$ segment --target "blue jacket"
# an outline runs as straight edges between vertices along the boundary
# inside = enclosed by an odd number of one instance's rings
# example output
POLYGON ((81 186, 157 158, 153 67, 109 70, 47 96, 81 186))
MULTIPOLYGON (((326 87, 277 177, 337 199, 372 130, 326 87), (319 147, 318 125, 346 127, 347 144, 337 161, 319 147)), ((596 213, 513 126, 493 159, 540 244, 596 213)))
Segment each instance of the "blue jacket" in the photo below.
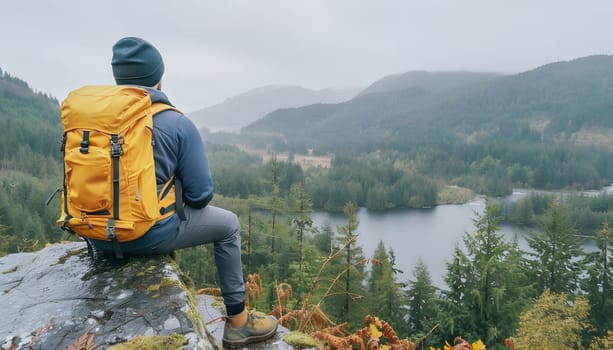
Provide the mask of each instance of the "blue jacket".
MULTIPOLYGON (((183 198, 186 205, 196 209, 203 208, 209 203, 213 196, 213 183, 202 139, 196 127, 190 119, 173 110, 167 110, 154 115, 153 122, 154 154, 156 178, 159 193, 163 185, 174 175, 183 183, 183 198)), ((136 240, 120 244, 124 254, 146 254, 150 250, 168 239, 174 238, 180 223, 177 213, 158 222, 142 237, 136 240)), ((152 102, 162 102, 172 106, 164 92, 148 88, 152 102)), ((90 240, 95 248, 109 253, 113 253, 111 242, 96 240, 90 240)))

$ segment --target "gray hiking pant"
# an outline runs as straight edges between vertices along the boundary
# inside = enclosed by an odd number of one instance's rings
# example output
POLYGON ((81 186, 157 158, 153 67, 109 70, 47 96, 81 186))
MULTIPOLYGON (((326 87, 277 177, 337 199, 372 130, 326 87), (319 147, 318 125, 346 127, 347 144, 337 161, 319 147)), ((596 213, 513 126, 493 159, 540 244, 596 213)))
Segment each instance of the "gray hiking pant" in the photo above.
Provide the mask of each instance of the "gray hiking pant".
POLYGON ((225 306, 243 304, 245 299, 245 287, 243 278, 241 256, 240 225, 237 217, 233 212, 210 205, 202 209, 195 209, 185 206, 186 220, 181 223, 174 239, 169 239, 154 249, 158 253, 165 253, 180 249, 213 242, 215 261, 218 272, 222 294, 225 306))

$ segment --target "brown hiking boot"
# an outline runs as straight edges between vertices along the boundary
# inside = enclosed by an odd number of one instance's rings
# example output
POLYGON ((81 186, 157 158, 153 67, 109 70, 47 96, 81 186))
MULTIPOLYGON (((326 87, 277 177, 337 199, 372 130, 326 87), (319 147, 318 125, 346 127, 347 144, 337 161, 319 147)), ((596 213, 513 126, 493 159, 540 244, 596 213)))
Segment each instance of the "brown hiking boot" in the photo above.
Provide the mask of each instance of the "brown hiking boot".
POLYGON ((224 347, 233 348, 244 346, 244 345, 269 339, 275 335, 277 329, 278 323, 277 319, 273 316, 267 315, 261 312, 249 311, 246 322, 241 328, 232 328, 230 320, 226 321, 224 329, 223 342, 224 347))

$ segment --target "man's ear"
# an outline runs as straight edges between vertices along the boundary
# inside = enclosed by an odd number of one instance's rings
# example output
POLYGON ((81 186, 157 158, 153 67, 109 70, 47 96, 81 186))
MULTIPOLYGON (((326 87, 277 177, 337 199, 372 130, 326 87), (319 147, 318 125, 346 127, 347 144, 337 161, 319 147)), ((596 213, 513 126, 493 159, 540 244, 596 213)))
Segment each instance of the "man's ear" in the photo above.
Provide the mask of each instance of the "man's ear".
POLYGON ((162 81, 158 82, 155 86, 154 84, 153 88, 160 91, 162 90, 162 81))

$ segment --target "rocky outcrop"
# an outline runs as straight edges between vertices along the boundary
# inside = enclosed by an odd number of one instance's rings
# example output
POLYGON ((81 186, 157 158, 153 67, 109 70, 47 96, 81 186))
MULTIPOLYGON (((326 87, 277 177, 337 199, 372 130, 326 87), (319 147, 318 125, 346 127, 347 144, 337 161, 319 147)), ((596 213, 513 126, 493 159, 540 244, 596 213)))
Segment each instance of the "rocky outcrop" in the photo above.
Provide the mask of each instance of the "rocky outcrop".
MULTIPOLYGON (((193 288, 170 256, 139 257, 122 260, 99 256, 93 258, 88 255, 85 243, 77 242, 51 245, 38 252, 13 254, 0 258, 0 350, 39 349, 99 350, 152 349, 205 349, 221 349, 224 323, 223 318, 224 310, 223 303, 211 296, 193 294, 193 288)), ((247 349, 267 349, 290 350, 295 348, 285 342, 283 337, 290 332, 285 328, 280 326, 276 336, 265 342, 249 345, 247 349)))
POLYGON ((148 341, 178 341, 182 349, 219 349, 215 339, 210 337, 199 314, 195 299, 189 289, 185 287, 182 274, 172 259, 167 256, 132 258, 123 260, 101 257, 89 258, 84 242, 52 245, 38 252, 13 254, 0 259, 0 349, 111 349, 114 345, 126 342, 138 336, 151 336, 148 341))

